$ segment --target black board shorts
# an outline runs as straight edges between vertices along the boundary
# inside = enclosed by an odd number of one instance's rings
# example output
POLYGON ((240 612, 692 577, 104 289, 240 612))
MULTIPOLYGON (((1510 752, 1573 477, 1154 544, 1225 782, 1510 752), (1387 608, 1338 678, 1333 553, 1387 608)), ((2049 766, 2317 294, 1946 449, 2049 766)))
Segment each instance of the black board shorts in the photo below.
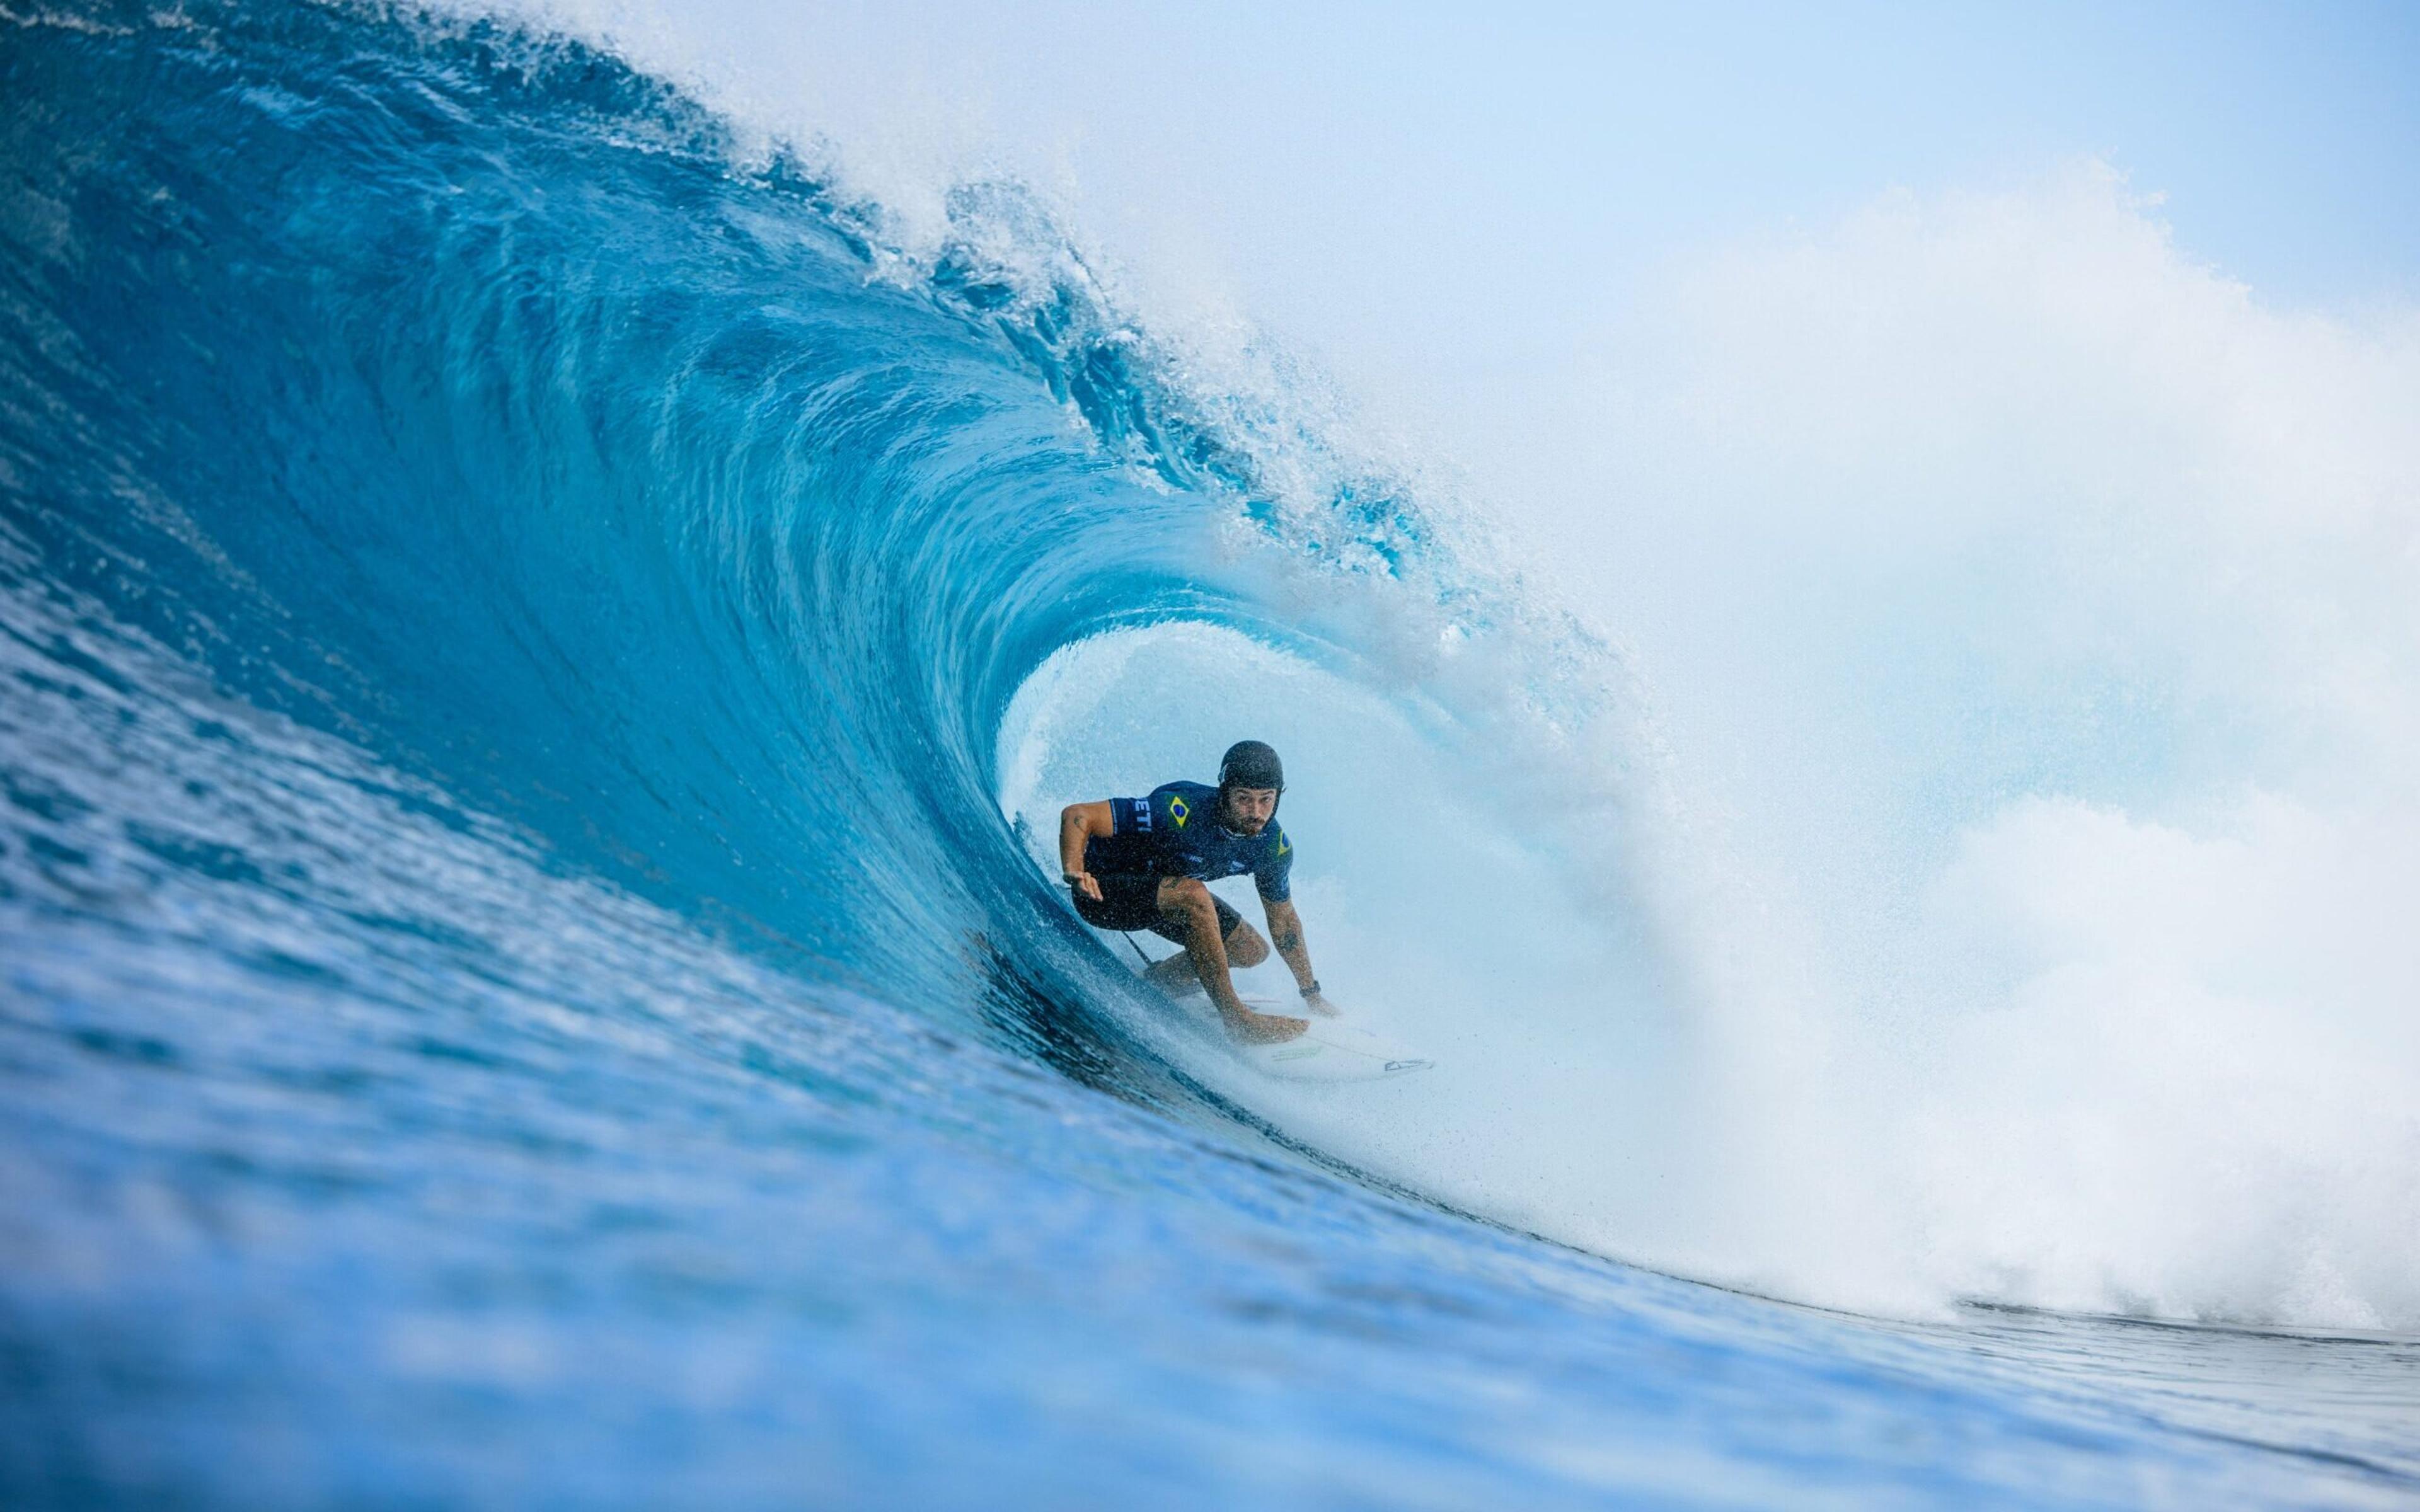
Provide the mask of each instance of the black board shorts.
MULTIPOLYGON (((1180 945, 1186 943, 1183 928, 1161 912, 1156 902, 1160 877, 1149 875, 1094 875, 1103 898, 1095 903, 1072 883, 1069 889, 1078 914, 1088 923, 1106 931, 1145 930, 1180 945)), ((1229 938, 1242 921, 1240 912, 1213 893, 1221 939, 1229 938)))

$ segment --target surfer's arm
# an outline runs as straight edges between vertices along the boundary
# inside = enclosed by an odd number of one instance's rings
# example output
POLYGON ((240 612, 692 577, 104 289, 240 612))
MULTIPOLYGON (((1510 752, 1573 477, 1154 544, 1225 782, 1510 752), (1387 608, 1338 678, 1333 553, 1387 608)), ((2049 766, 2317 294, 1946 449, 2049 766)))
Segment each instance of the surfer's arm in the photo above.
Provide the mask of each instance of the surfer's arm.
POLYGON ((1308 952, 1298 914, 1290 900, 1270 900, 1264 898, 1263 904, 1272 945, 1290 969, 1308 1004, 1320 1011, 1333 1012, 1318 992, 1318 981, 1308 952))
POLYGON ((1095 902, 1102 898, 1098 883, 1086 870, 1084 858, 1087 842, 1094 838, 1110 838, 1114 833, 1114 818, 1111 801, 1105 799, 1094 802, 1072 804, 1063 808, 1060 830, 1060 844, 1064 880, 1095 902))

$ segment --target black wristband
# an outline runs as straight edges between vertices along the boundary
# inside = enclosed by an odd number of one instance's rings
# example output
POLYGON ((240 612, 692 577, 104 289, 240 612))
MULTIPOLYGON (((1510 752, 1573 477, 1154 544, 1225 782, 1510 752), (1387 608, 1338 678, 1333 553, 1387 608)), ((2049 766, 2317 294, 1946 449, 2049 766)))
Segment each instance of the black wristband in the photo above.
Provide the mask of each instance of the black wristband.
POLYGON ((1310 985, 1298 988, 1300 995, 1306 998, 1320 995, 1322 991, 1320 983, 1315 979, 1310 985))

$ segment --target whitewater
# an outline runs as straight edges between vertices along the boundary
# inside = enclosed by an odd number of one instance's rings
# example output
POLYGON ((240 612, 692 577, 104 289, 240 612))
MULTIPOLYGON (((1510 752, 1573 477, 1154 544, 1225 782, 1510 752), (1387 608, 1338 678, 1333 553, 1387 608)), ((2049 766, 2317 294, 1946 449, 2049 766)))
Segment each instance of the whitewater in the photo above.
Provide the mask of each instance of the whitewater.
POLYGON ((2396 1505, 2420 1499, 2420 988, 2407 924, 2419 891, 2420 321, 2280 316, 2184 254, 2119 177, 2088 162, 1999 194, 1889 197, 1822 235, 1731 247, 1606 332, 1608 359, 1521 424, 1554 441, 1472 465, 1384 425, 1283 341, 1119 268, 1063 197, 1015 172, 900 171, 690 55, 702 30, 571 12, 14 3, 0 8, 0 1496, 11 1505, 211 1504, 2396 1505), (1276 1084, 1181 1028, 1055 886, 1059 805, 1205 775, 1246 735, 1285 753, 1295 892, 1322 978, 1346 1007, 1440 1065, 1365 1088, 1276 1084))

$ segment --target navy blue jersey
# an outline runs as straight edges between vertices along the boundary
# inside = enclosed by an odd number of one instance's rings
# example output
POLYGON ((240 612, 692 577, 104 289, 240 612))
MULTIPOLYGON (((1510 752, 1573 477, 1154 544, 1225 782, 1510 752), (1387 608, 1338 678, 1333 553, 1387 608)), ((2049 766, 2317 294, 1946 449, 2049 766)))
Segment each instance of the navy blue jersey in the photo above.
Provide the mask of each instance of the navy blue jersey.
POLYGON ((1218 797, 1216 787, 1180 780, 1160 786, 1146 797, 1111 798, 1114 835, 1089 839, 1084 852, 1084 869, 1097 876, 1142 875, 1212 880, 1251 872, 1260 896, 1270 903, 1289 900, 1293 848, 1274 818, 1259 835, 1248 837, 1226 829, 1218 822, 1218 797))

